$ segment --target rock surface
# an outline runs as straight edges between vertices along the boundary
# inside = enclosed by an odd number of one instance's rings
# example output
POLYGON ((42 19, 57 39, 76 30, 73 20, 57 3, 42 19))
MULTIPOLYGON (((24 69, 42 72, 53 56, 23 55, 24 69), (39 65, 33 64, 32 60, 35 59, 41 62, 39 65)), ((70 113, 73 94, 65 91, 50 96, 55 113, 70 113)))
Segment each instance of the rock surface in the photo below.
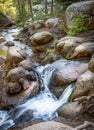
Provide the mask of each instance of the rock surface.
POLYGON ((6 68, 9 70, 17 66, 19 62, 20 62, 25 59, 26 59, 27 54, 25 54, 27 53, 18 47, 14 46, 10 47, 9 47, 7 54, 6 61, 5 60, 6 68))
POLYGON ((94 53, 94 42, 88 42, 84 43, 75 48, 73 55, 70 57, 74 58, 77 58, 91 55, 94 53))
POLYGON ((83 38, 72 36, 67 36, 59 40, 59 43, 57 45, 57 49, 60 50, 61 54, 67 58, 69 58, 67 59, 71 58, 72 54, 73 54, 76 47, 85 41, 85 39, 83 38))
POLYGON ((73 99, 79 98, 79 97, 83 96, 87 96, 93 94, 94 90, 94 73, 90 72, 91 71, 87 71, 79 77, 76 83, 74 91, 71 97, 73 99))
POLYGON ((84 16, 85 18, 86 26, 89 28, 94 28, 94 1, 92 0, 86 0, 88 1, 80 2, 78 4, 78 2, 71 5, 66 9, 66 14, 65 12, 67 22, 67 26, 75 25, 74 21, 73 23, 73 18, 79 17, 80 16, 84 16))
POLYGON ((89 63, 89 67, 88 65, 90 71, 94 73, 94 53, 89 63))
POLYGON ((38 45, 47 44, 47 43, 53 39, 53 38, 52 34, 46 31, 42 31, 42 32, 35 33, 32 37, 31 35, 30 41, 32 46, 33 45, 35 46, 38 45))
POLYGON ((65 106, 60 107, 60 109, 58 111, 59 116, 65 117, 68 118, 74 118, 79 114, 81 113, 82 106, 77 102, 73 102, 71 103, 63 105, 65 106))
POLYGON ((56 27, 59 23, 59 18, 52 18, 48 19, 45 23, 45 27, 50 28, 56 27))
POLYGON ((54 72, 52 77, 51 84, 53 86, 58 86, 56 87, 61 86, 67 84, 68 84, 77 80, 80 75, 84 73, 87 69, 88 68, 88 64, 86 63, 82 63, 77 61, 76 63, 76 61, 72 61, 60 60, 61 61, 57 62, 56 66, 57 65, 56 69, 57 68, 55 72, 54 72))
POLYGON ((62 130, 60 129, 65 130, 73 130, 73 128, 67 125, 57 122, 53 121, 48 121, 50 122, 44 122, 33 125, 23 129, 24 130, 39 130, 37 129, 41 130, 45 130, 43 129, 48 130, 62 130))
POLYGON ((27 101, 28 98, 31 97, 35 96, 38 92, 39 90, 39 84, 35 81, 33 81, 30 85, 29 83, 29 88, 25 90, 24 90, 18 94, 14 95, 16 94, 12 95, 8 95, 5 90, 6 89, 3 89, 1 97, 0 106, 1 109, 5 109, 6 107, 8 109, 18 104, 19 102, 19 104, 24 102, 27 101))
POLYGON ((8 17, 4 14, 2 13, 0 13, 0 27, 5 27, 3 28, 8 27, 9 27, 13 25, 13 21, 8 17))

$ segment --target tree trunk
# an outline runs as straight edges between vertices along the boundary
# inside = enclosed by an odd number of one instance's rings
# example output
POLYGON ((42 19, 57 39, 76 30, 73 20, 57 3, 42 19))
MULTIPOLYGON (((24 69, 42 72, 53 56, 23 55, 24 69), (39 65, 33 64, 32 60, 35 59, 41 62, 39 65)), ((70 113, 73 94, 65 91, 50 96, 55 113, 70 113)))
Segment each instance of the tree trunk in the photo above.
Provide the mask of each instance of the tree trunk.
POLYGON ((51 2, 51 13, 53 13, 53 0, 51 2))
POLYGON ((48 12, 47 5, 47 0, 45 0, 45 14, 49 13, 48 12))
POLYGON ((30 15, 33 21, 33 14, 32 5, 32 1, 30 0, 28 0, 29 9, 30 11, 30 15))

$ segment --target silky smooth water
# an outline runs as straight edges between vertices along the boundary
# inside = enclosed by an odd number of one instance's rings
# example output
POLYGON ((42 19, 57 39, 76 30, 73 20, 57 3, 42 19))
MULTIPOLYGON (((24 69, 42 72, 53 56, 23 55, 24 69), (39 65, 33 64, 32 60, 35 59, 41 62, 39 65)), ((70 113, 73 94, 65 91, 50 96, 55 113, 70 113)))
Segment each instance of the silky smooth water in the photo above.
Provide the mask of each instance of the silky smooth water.
MULTIPOLYGON (((52 92, 51 94, 50 87, 50 82, 54 72, 58 69, 58 65, 64 67, 62 66, 66 66, 66 64, 70 64, 71 66, 71 62, 67 61, 68 60, 63 59, 63 63, 62 60, 57 61, 52 64, 48 64, 45 66, 39 66, 36 68, 36 72, 37 72, 39 76, 38 76, 41 83, 44 88, 44 90, 39 92, 35 97, 31 98, 28 99, 25 103, 15 106, 15 108, 10 110, 11 111, 0 111, 0 130, 6 130, 10 127, 17 123, 21 122, 28 121, 35 119, 43 119, 44 121, 51 120, 56 117, 58 116, 57 111, 61 106, 68 102, 68 100, 72 92, 75 85, 73 84, 69 85, 64 91, 58 100, 52 92)), ((8 30, 2 33, 4 37, 5 37, 7 41, 13 41, 12 34, 14 34, 18 32, 20 30, 15 30, 16 29, 12 30, 8 30)), ((20 47, 26 51, 29 55, 32 55, 32 49, 27 46, 19 42, 15 41, 14 40, 15 45, 20 47)), ((75 65, 74 61, 72 64, 74 63, 75 65)))

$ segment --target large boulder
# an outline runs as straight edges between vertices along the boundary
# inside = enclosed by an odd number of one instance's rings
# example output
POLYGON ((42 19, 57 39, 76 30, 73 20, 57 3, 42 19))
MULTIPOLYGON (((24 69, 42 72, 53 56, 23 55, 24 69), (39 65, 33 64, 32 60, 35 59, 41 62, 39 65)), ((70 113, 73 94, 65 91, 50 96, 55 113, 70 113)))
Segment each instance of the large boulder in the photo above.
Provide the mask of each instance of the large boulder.
POLYGON ((94 0, 86 0, 88 1, 81 2, 77 2, 71 5, 66 9, 66 14, 65 12, 67 22, 67 26, 75 25, 74 21, 72 20, 75 18, 80 16, 84 16, 86 24, 87 27, 90 28, 94 28, 94 0))
POLYGON ((16 94, 11 95, 7 94, 5 89, 3 89, 0 102, 0 106, 1 110, 3 108, 9 108, 14 106, 18 104, 18 103, 22 103, 26 101, 27 101, 27 99, 34 96, 38 93, 39 89, 39 85, 38 82, 34 81, 29 84, 29 88, 25 90, 24 90, 19 93, 15 95, 16 94))
POLYGON ((67 36, 59 40, 59 43, 58 43, 56 48, 60 51, 62 55, 69 59, 70 57, 71 59, 72 54, 73 54, 76 47, 85 41, 85 39, 83 38, 72 36, 67 36))
POLYGON ((45 27, 49 28, 56 27, 59 23, 59 18, 52 18, 48 19, 45 23, 45 27))
POLYGON ((71 97, 72 97, 72 99, 78 98, 82 96, 85 96, 90 95, 94 93, 94 73, 90 72, 91 71, 87 71, 79 77, 76 83, 74 91, 71 97))
POLYGON ((77 80, 80 75, 84 73, 87 69, 88 68, 88 64, 86 63, 79 62, 77 61, 73 61, 59 60, 57 63, 57 60, 55 64, 57 67, 55 68, 57 68, 55 72, 53 74, 51 81, 51 85, 54 86, 59 86, 57 87, 68 84, 77 80))
POLYGON ((52 34, 46 31, 42 31, 42 32, 35 33, 33 36, 32 35, 30 39, 31 45, 37 46, 38 45, 46 44, 53 39, 53 38, 52 34))
POLYGON ((6 92, 9 94, 16 94, 22 91, 23 90, 24 90, 28 89, 31 83, 31 81, 36 81, 36 76, 34 72, 35 71, 31 71, 25 70, 25 69, 21 67, 18 67, 14 69, 11 69, 8 73, 6 77, 5 88, 6 88, 6 92))
POLYGON ((89 67, 88 65, 90 71, 94 73, 94 53, 89 63, 89 67))
POLYGON ((68 36, 66 37, 65 37, 59 40, 58 44, 57 44, 56 48, 60 53, 62 55, 66 58, 69 59, 78 58, 88 56, 93 54, 94 52, 94 43, 92 39, 90 42, 90 39, 87 35, 87 38, 83 37, 68 36))
POLYGON ((58 122, 52 121, 47 121, 49 122, 44 122, 36 124, 33 125, 23 129, 24 130, 62 130, 60 129, 65 130, 73 130, 73 128, 69 126, 58 122))
POLYGON ((71 58, 78 58, 91 55, 94 53, 94 42, 86 42, 76 47, 73 54, 72 54, 71 58))
POLYGON ((25 51, 24 51, 18 47, 14 46, 10 47, 9 47, 6 58, 5 65, 6 63, 6 68, 9 70, 19 65, 18 64, 18 63, 25 59, 26 59, 27 55, 25 51))
POLYGON ((0 27, 8 27, 13 25, 13 21, 8 17, 6 15, 2 13, 0 13, 0 27))

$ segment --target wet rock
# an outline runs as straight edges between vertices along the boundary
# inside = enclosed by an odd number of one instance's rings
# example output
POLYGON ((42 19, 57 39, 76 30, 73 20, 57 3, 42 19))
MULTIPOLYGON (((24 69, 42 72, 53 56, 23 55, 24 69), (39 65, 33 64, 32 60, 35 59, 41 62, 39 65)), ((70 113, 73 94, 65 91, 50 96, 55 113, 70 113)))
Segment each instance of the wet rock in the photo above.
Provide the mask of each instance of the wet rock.
POLYGON ((0 43, 2 43, 6 41, 3 36, 0 36, 0 43))
POLYGON ((89 28, 94 28, 94 1, 92 0, 88 1, 90 0, 88 0, 83 2, 78 2, 70 5, 66 10, 66 13, 65 13, 67 21, 67 26, 75 25, 74 21, 73 23, 73 18, 75 18, 81 16, 85 17, 85 20, 86 24, 85 25, 89 28))
POLYGON ((7 94, 5 89, 3 89, 2 94, 0 105, 0 108, 9 108, 14 106, 18 104, 19 102, 19 104, 25 102, 29 97, 33 97, 34 96, 38 93, 39 89, 39 85, 38 82, 34 81, 29 84, 29 88, 25 90, 24 90, 19 93, 15 95, 16 94, 11 95, 7 94))
POLYGON ((8 17, 4 14, 0 12, 0 27, 5 27, 3 28, 8 27, 9 27, 13 25, 13 21, 8 17))
POLYGON ((73 99, 75 99, 82 96, 86 96, 92 94, 94 91, 94 73, 90 72, 91 71, 87 71, 79 77, 76 83, 74 91, 71 97, 73 99))
POLYGON ((16 94, 20 92, 21 92, 22 89, 20 84, 18 83, 8 82, 6 86, 6 92, 9 94, 16 94))
POLYGON ((9 41, 8 41, 5 45, 9 47, 12 46, 16 45, 13 43, 15 42, 9 41))
POLYGON ((80 75, 84 73, 87 69, 88 68, 88 64, 83 62, 71 61, 64 60, 60 60, 56 65, 57 65, 56 69, 57 68, 55 72, 54 72, 51 80, 51 84, 52 86, 56 86, 56 87, 68 84, 77 80, 80 75))
POLYGON ((77 102, 74 102, 66 104, 64 106, 60 107, 60 109, 58 111, 59 116, 69 118, 73 118, 74 116, 74 118, 81 113, 82 106, 77 102))
POLYGON ((43 64, 52 63, 57 60, 61 58, 62 57, 54 52, 53 53, 53 49, 52 52, 46 55, 44 59, 42 61, 43 64))
POLYGON ((41 45, 46 44, 53 39, 53 38, 52 34, 46 31, 42 31, 42 32, 35 33, 32 37, 31 35, 30 41, 32 46, 33 45, 36 46, 37 45, 41 45))
POLYGON ((23 67, 25 69, 31 71, 29 70, 34 70, 35 65, 34 65, 32 61, 25 59, 27 60, 23 60, 23 61, 19 63, 19 67, 23 67))
POLYGON ((58 122, 52 121, 47 121, 49 122, 44 122, 33 125, 23 129, 24 130, 29 130, 27 129, 34 130, 36 129, 37 130, 37 129, 42 130, 46 129, 44 130, 50 130, 48 129, 53 130, 60 130, 58 129, 67 130, 73 130, 73 128, 69 126, 58 122))
POLYGON ((6 63, 6 68, 9 70, 19 65, 18 64, 18 63, 25 59, 26 59, 27 55, 25 51, 24 51, 18 47, 14 46, 10 47, 9 47, 6 58, 5 65, 6 63))
POLYGON ((28 82, 35 81, 36 81, 36 73, 35 75, 34 71, 30 71, 26 70, 25 69, 21 67, 16 67, 18 68, 12 69, 10 70, 7 75, 5 81, 6 81, 5 84, 6 92, 9 94, 16 94, 22 91, 23 90, 27 90, 25 89, 29 88, 30 83, 28 82))
POLYGON ((64 57, 65 56, 67 59, 71 59, 72 54, 73 55, 75 48, 85 41, 85 39, 83 38, 71 36, 67 36, 59 40, 59 44, 58 42, 56 49, 57 47, 57 51, 58 49, 64 57))
POLYGON ((12 69, 10 70, 7 75, 6 79, 9 83, 10 81, 13 82, 18 82, 20 78, 25 78, 26 76, 26 74, 27 76, 29 72, 23 68, 22 67, 18 67, 14 69, 12 69))
POLYGON ((45 27, 50 28, 56 27, 59 23, 59 18, 52 18, 48 19, 45 23, 45 27))
POLYGON ((91 55, 94 53, 94 42, 88 42, 84 43, 76 47, 72 56, 71 57, 73 58, 77 58, 91 55))
POLYGON ((93 55, 89 63, 89 67, 88 65, 90 71, 94 73, 94 55, 93 55))

